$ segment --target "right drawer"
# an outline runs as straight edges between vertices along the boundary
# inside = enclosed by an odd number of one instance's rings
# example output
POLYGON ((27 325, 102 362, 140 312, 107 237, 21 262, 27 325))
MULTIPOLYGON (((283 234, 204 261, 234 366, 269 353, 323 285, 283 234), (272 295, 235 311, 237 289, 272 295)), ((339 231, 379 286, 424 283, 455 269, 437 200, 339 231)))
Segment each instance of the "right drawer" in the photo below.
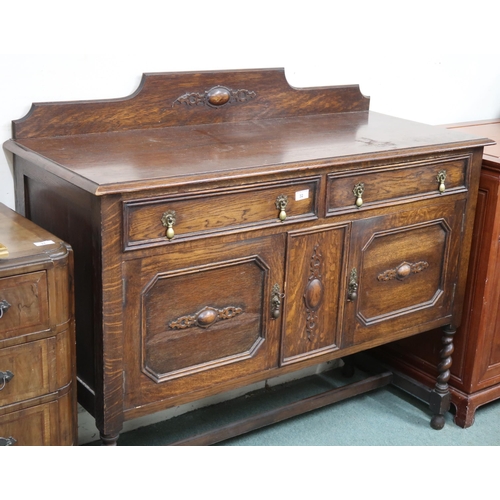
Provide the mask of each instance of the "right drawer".
POLYGON ((467 169, 470 159, 469 155, 439 160, 432 163, 409 163, 355 170, 328 175, 327 188, 327 216, 362 209, 378 207, 394 203, 410 201, 415 198, 434 197, 444 193, 455 193, 467 190, 467 169))

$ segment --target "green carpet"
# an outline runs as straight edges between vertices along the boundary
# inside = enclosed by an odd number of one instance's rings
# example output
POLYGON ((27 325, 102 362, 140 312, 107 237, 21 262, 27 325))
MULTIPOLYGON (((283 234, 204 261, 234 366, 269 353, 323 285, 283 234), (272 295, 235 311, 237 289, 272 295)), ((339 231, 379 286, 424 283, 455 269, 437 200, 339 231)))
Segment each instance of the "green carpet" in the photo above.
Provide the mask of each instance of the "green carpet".
MULTIPOLYGON (((500 445, 500 400, 485 405, 477 410, 475 424, 466 429, 454 425, 452 413, 446 414, 446 426, 438 432, 430 427, 430 413, 426 404, 396 388, 388 386, 290 419, 217 444, 216 446, 495 446, 500 445)), ((316 375, 252 393, 233 400, 197 410, 166 421, 121 434, 118 446, 163 446, 175 441, 283 404, 297 400, 355 380, 366 374, 357 374, 354 378, 347 380, 341 376, 339 369, 326 374, 316 375)), ((86 446, 99 445, 98 441, 86 446)))

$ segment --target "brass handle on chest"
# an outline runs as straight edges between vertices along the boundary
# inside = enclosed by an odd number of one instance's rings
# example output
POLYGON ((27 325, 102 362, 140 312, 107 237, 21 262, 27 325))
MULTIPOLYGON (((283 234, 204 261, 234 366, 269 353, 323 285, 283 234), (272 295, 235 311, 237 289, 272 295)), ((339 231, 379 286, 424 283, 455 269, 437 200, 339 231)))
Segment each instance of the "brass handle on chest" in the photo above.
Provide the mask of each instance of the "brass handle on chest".
POLYGON ((0 301, 0 320, 3 316, 5 311, 6 311, 10 308, 10 304, 5 300, 1 300, 3 301, 0 301))
POLYGON ((279 216, 278 216, 281 222, 282 222, 286 219, 287 215, 285 210, 287 206, 288 202, 288 199, 286 195, 279 195, 276 200, 276 207, 279 211, 279 216))
POLYGON ((362 197, 364 192, 364 183, 357 183, 353 189, 353 193, 356 199, 355 202, 356 207, 359 208, 363 205, 363 201, 362 197))
POLYGON ((171 210, 169 210, 164 213, 161 218, 162 225, 168 229, 166 229, 166 233, 165 235, 168 240, 170 240, 174 238, 175 234, 173 227, 176 221, 176 215, 175 211, 171 210))
POLYGON ((438 173, 437 178, 437 180, 439 184, 439 191, 442 195, 444 193, 446 188, 445 185, 445 181, 447 176, 446 171, 442 170, 438 173))
POLYGON ((2 371, 0 371, 0 391, 3 390, 7 382, 8 382, 13 378, 14 374, 8 370, 4 372, 2 371))
POLYGON ((17 443, 17 440, 11 436, 12 437, 6 438, 0 437, 0 446, 9 446, 13 445, 17 443))

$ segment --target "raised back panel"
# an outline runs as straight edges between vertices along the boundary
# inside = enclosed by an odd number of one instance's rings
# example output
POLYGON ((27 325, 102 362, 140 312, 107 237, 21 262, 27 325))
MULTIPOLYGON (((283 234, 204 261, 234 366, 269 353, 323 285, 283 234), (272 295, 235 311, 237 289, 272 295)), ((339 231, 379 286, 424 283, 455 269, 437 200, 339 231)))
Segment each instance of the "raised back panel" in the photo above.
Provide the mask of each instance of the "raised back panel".
POLYGON ((144 129, 243 121, 261 119, 361 111, 369 110, 369 99, 361 94, 357 85, 340 86, 309 89, 296 89, 289 86, 282 69, 250 70, 188 73, 156 73, 144 74, 139 88, 129 97, 109 100, 50 103, 35 103, 25 117, 13 122, 13 138, 19 139, 108 132, 122 130, 144 129))

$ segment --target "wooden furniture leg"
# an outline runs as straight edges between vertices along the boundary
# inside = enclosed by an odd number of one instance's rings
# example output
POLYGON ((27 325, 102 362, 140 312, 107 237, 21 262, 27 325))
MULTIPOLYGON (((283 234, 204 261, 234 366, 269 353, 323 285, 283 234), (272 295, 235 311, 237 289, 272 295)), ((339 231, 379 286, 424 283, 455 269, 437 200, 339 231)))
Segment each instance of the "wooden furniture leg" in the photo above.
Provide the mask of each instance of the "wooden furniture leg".
POLYGON ((101 434, 100 433, 101 445, 104 446, 117 446, 117 442, 120 434, 109 436, 101 434))
POLYGON ((441 361, 438 366, 438 374, 435 386, 430 395, 429 403, 430 409, 433 414, 431 421, 431 427, 437 430, 443 429, 445 422, 444 414, 449 410, 451 401, 451 395, 449 389, 448 382, 450 378, 450 370, 452 362, 451 356, 454 350, 453 341, 453 336, 457 329, 451 325, 449 325, 443 328, 443 334, 442 341, 443 347, 440 352, 441 361))

